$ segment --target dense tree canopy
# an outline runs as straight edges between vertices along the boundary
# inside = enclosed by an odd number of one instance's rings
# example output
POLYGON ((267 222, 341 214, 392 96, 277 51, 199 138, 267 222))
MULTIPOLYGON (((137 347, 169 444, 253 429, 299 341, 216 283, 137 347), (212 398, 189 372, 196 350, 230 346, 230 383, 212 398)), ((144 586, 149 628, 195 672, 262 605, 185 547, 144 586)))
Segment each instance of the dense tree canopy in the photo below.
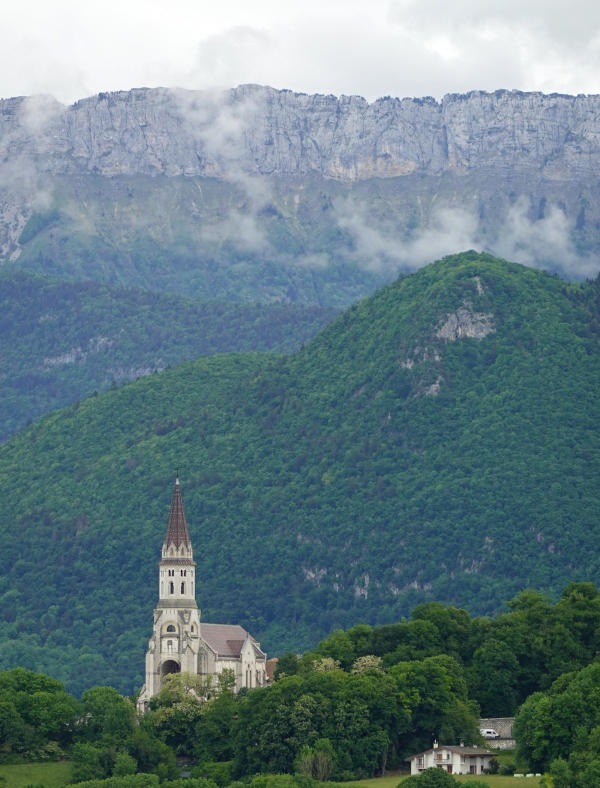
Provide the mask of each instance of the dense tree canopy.
POLYGON ((3 266, 0 274, 0 441, 47 412, 74 403, 95 392, 199 356, 236 351, 267 351, 290 352, 324 328, 336 314, 335 309, 276 303, 266 304, 199 302, 163 293, 120 288, 88 281, 82 282, 63 281, 46 276, 34 275, 18 268, 3 266))
POLYGON ((520 753, 531 766, 539 770, 548 768, 553 760, 573 758, 576 771, 591 760, 600 760, 600 663, 595 662, 578 671, 564 674, 555 681, 547 691, 534 693, 522 704, 515 722, 515 732, 520 753))
MULTIPOLYGON (((507 710, 537 688, 541 663, 547 687, 562 671, 577 668, 594 648, 594 611, 563 632, 559 608, 548 631, 538 625, 568 583, 596 577, 600 566, 600 501, 596 491, 600 468, 600 355, 597 282, 575 284, 483 255, 468 253, 443 260, 401 279, 353 307, 291 358, 247 354, 215 356, 173 368, 85 401, 39 421, 4 445, 0 462, 0 536, 0 666, 46 669, 77 693, 103 682, 129 693, 143 684, 143 653, 151 627, 157 558, 164 533, 174 469, 181 468, 184 500, 198 567, 198 599, 205 621, 241 622, 270 654, 308 649, 327 634, 358 623, 393 626, 382 638, 396 638, 393 662, 447 653, 464 664, 469 687, 478 687, 484 711, 507 710), (469 615, 494 614, 526 586, 540 589, 549 599, 522 598, 512 612, 521 627, 468 623, 469 615), (487 670, 497 673, 497 683, 484 687, 487 670), (417 605, 412 621, 395 625, 417 605), (533 626, 539 637, 531 644, 527 633, 533 626), (491 625, 495 642, 486 643, 491 625)), ((341 638, 336 658, 346 670, 350 657, 341 638)), ((562 605, 576 613, 579 599, 564 599, 562 605)), ((392 655, 384 643, 366 653, 392 655)))
MULTIPOLYGON (((285 655, 273 685, 234 693, 233 675, 227 671, 212 685, 205 677, 182 673, 170 675, 142 718, 136 719, 133 702, 108 686, 87 689, 78 702, 55 679, 20 668, 0 673, 0 752, 4 760, 54 759, 66 756, 73 762, 73 781, 113 780, 113 788, 128 788, 131 775, 151 774, 163 781, 177 777, 176 755, 194 759, 193 777, 201 782, 172 788, 242 788, 255 775, 289 775, 271 788, 314 788, 314 780, 351 780, 404 766, 407 755, 429 748, 434 737, 444 744, 483 743, 479 733, 480 702, 488 704, 492 715, 507 702, 520 704, 515 725, 520 760, 534 770, 548 769, 555 786, 588 788, 600 766, 600 668, 595 647, 600 627, 598 590, 590 583, 570 584, 555 605, 533 591, 522 592, 510 604, 510 612, 489 619, 472 618, 461 609, 435 604, 419 605, 412 620, 374 628, 363 624, 331 633, 312 653, 285 655), (423 657, 414 632, 425 632, 430 653, 423 657), (544 661, 540 640, 553 645, 544 661), (487 685, 480 679, 487 670, 487 685), (562 672, 566 664, 577 668, 562 672)), ((415 785, 427 785, 432 776, 422 776, 415 785)))

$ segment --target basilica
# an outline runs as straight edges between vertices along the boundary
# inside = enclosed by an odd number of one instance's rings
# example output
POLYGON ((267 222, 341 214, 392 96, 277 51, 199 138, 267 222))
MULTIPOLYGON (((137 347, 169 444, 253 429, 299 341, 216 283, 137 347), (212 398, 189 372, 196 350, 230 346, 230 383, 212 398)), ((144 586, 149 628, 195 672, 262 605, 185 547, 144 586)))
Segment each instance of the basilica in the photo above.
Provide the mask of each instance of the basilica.
POLYGON ((240 625, 207 623, 202 621, 195 597, 195 563, 184 511, 180 484, 177 476, 159 568, 159 600, 154 612, 153 632, 150 639, 146 656, 145 684, 138 698, 138 711, 147 711, 150 698, 161 690, 165 676, 171 673, 185 672, 214 678, 225 669, 231 669, 235 676, 235 689, 257 687, 267 684, 266 656, 255 639, 240 625))

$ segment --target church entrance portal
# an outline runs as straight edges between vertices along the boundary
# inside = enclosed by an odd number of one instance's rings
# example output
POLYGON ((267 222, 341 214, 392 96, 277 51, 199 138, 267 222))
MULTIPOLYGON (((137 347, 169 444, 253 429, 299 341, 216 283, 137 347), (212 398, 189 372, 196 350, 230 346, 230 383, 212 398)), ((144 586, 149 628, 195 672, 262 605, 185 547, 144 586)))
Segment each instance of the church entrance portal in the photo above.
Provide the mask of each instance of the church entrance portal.
POLYGON ((162 685, 166 676, 170 674, 177 673, 181 672, 181 667, 176 661, 172 660, 166 660, 161 666, 161 685, 162 685))

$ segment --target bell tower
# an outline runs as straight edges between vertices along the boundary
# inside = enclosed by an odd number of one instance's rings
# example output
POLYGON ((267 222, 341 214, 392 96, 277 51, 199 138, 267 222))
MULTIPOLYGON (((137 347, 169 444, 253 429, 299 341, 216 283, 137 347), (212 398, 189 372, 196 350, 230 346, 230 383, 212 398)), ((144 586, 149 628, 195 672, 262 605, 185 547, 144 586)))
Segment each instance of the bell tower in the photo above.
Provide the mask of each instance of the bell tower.
POLYGON ((165 607, 197 608, 195 597, 195 563, 184 511, 179 478, 176 477, 165 539, 162 548, 161 560, 159 564, 159 601, 158 608, 165 607))
POLYGON ((153 633, 150 639, 146 659, 146 681, 138 700, 139 711, 145 711, 150 698, 160 691, 166 675, 179 672, 197 673, 200 629, 200 613, 195 600, 195 563, 184 511, 180 483, 177 475, 175 482, 168 522, 159 565, 159 598, 154 613, 153 633))

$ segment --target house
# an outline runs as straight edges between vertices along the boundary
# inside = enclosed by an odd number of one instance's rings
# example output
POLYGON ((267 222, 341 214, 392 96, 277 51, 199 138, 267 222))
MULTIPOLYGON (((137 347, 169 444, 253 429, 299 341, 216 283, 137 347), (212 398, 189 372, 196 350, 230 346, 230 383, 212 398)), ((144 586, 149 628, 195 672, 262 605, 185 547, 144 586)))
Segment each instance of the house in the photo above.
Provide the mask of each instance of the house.
POLYGON ((235 691, 268 684, 266 653, 261 650, 260 645, 242 626, 235 624, 218 624, 202 622, 195 596, 195 563, 184 511, 179 478, 176 479, 159 569, 159 600, 154 612, 153 630, 146 655, 145 684, 140 693, 137 704, 138 710, 143 713, 147 710, 150 698, 161 690, 166 676, 172 673, 187 672, 215 680, 225 670, 231 670, 235 679, 235 691))
POLYGON ((433 767, 441 768, 452 774, 483 774, 484 770, 488 769, 496 753, 474 745, 470 747, 450 745, 440 745, 435 741, 432 748, 426 751, 413 755, 406 759, 411 765, 411 775, 417 775, 426 769, 433 767))

